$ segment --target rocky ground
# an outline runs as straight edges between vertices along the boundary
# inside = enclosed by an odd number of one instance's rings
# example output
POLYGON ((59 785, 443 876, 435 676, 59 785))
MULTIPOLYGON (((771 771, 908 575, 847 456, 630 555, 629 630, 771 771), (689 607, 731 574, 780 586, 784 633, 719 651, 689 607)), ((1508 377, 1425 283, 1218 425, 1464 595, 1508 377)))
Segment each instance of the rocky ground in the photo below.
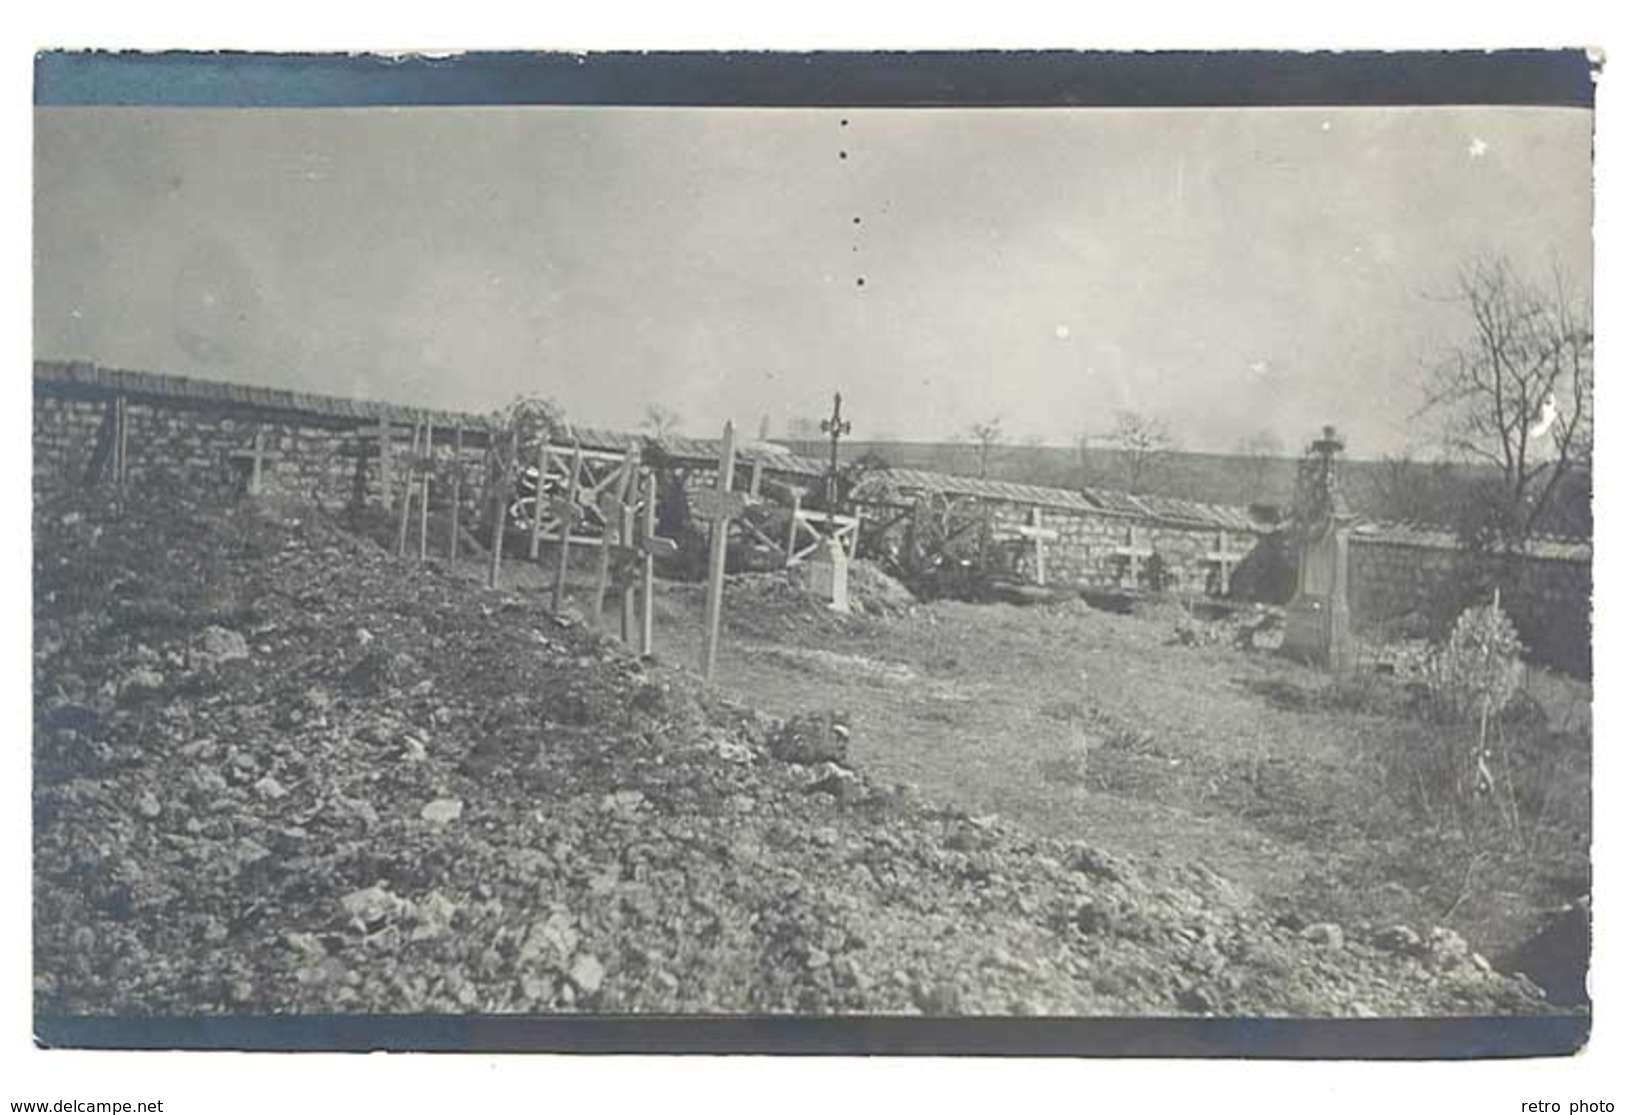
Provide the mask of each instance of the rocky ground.
POLYGON ((681 670, 639 661, 525 590, 488 592, 452 569, 405 563, 312 508, 207 502, 151 488, 119 507, 89 495, 38 498, 35 516, 34 932, 37 1011, 48 1013, 668 1011, 1296 1015, 1426 1015, 1540 1012, 1548 1008, 1530 982, 1493 973, 1456 933, 1387 925, 1363 935, 1282 915, 1200 865, 1130 860, 931 803, 905 785, 881 785, 848 766, 845 742, 816 711, 787 723, 723 699, 681 670))

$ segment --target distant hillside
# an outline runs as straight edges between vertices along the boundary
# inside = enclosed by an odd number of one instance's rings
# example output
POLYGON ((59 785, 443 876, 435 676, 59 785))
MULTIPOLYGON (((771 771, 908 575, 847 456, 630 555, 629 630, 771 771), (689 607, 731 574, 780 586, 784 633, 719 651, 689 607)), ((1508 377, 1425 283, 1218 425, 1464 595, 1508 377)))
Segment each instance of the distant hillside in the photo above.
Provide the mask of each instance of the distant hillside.
MULTIPOLYGON (((1413 464, 1401 473, 1391 461, 1347 460, 1342 462, 1343 486, 1352 511, 1371 518, 1412 520, 1450 526, 1457 509, 1470 498, 1469 487, 1493 475, 1485 468, 1413 464)), ((1141 485, 1140 492, 1213 503, 1243 506, 1259 503, 1288 507, 1293 499, 1298 462, 1295 457, 1257 458, 1226 454, 1176 452, 1168 455, 1157 475, 1141 485)), ((988 463, 989 478, 1061 488, 1095 487, 1126 490, 1124 455, 1117 450, 1090 446, 1083 452, 1066 448, 1012 445, 996 447, 988 463)), ((872 452, 891 465, 974 476, 978 474, 978 451, 966 443, 850 442, 842 444, 842 460, 853 460, 872 452)), ((1555 533, 1590 536, 1589 487, 1579 482, 1567 486, 1547 528, 1555 533)), ((816 457, 827 455, 827 442, 784 442, 795 452, 816 457)))
MULTIPOLYGON (((1141 486, 1144 492, 1214 503, 1245 505, 1256 502, 1290 504, 1295 483, 1297 461, 1289 458, 1253 459, 1217 454, 1171 453, 1161 475, 1141 486)), ((1090 447, 1084 455, 1073 449, 1037 446, 1001 446, 994 450, 987 469, 989 478, 1063 488, 1094 487, 1123 489, 1123 454, 1113 449, 1090 447)), ((976 447, 958 443, 852 442, 842 444, 842 459, 852 460, 871 452, 895 466, 975 476, 979 473, 976 447)), ((788 442, 793 451, 812 456, 827 454, 827 444, 788 442)), ((1352 462, 1357 470, 1363 462, 1352 462)))

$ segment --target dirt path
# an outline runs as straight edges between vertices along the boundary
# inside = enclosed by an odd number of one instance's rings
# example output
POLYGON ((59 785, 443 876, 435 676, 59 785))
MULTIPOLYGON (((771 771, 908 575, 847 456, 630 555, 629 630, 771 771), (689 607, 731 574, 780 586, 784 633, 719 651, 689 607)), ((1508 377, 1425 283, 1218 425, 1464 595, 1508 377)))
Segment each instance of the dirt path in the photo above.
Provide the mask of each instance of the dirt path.
MULTIPOLYGON (((811 635, 795 645, 759 639, 725 641, 717 683, 734 695, 780 716, 822 705, 845 709, 852 718, 856 761, 879 778, 912 782, 928 794, 977 812, 998 813, 1046 835, 1084 839, 1128 853, 1204 863, 1262 895, 1289 890, 1317 863, 1318 851, 1280 838, 1218 807, 1219 784, 1240 767, 1268 768, 1291 745, 1299 762, 1337 749, 1321 722, 1273 708, 1246 683, 1293 667, 1275 662, 1262 670, 1244 654, 1186 650, 1177 670, 1165 664, 1184 649, 1163 647, 1160 627, 1136 617, 944 604, 909 618, 835 639, 811 635)), ((683 660, 696 654, 697 636, 678 611, 663 630, 669 651, 683 660)))
MULTIPOLYGON (((1041 835, 1083 840, 1126 854, 1205 864, 1262 898, 1318 919, 1451 924, 1492 950, 1522 939, 1543 914, 1585 890, 1568 863, 1555 875, 1524 861, 1478 867, 1478 887, 1466 888, 1476 850, 1443 830, 1433 832, 1400 801, 1402 788, 1385 785, 1382 753, 1428 746, 1430 728, 1413 719, 1323 701, 1326 677, 1275 656, 1215 646, 1184 646, 1173 639, 1176 613, 1128 616, 1090 610, 940 603, 888 620, 842 619, 807 608, 799 596, 731 588, 729 624, 719 655, 717 686, 744 703, 778 715, 835 707, 851 718, 855 761, 875 778, 913 783, 930 797, 981 814, 999 814, 1041 835), (1483 885, 1493 872, 1500 888, 1483 885)), ((664 661, 689 669, 699 656, 701 587, 661 583, 657 606, 657 653, 664 661)), ((1541 693, 1540 702, 1561 719, 1587 718, 1589 693, 1541 693)), ((504 583, 535 590, 550 584, 550 572, 515 562, 504 583)))

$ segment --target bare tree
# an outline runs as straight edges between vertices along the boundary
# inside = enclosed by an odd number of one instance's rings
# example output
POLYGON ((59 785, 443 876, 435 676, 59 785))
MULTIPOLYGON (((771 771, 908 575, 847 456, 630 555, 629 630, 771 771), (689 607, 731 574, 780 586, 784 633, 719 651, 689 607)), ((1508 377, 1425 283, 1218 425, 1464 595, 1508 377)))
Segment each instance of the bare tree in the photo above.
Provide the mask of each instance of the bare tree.
POLYGON ((969 429, 968 433, 976 448, 978 455, 978 477, 986 478, 992 452, 1004 439, 1000 418, 995 417, 991 421, 975 423, 969 429))
POLYGON ((1137 492, 1158 477, 1165 467, 1168 455, 1174 447, 1174 440, 1167 428, 1160 420, 1129 411, 1120 411, 1108 439, 1119 452, 1123 486, 1130 492, 1137 492))
POLYGON ((1244 459, 1249 498, 1256 500, 1263 494, 1273 459, 1283 456, 1285 451, 1283 442, 1273 431, 1261 430, 1239 440, 1236 449, 1236 455, 1244 459))
POLYGON ((1495 469, 1489 514, 1474 515, 1472 540, 1497 549, 1518 550, 1543 525, 1563 483, 1574 473, 1590 472, 1593 434, 1593 332, 1590 300, 1576 297, 1558 272, 1545 287, 1522 278, 1503 257, 1475 260, 1458 274, 1452 299, 1465 309, 1469 325, 1466 336, 1431 372, 1424 412, 1434 417, 1446 451, 1495 469))
POLYGON ((655 440, 663 440, 668 436, 676 432, 681 423, 681 416, 675 410, 655 402, 647 407, 641 425, 655 440))

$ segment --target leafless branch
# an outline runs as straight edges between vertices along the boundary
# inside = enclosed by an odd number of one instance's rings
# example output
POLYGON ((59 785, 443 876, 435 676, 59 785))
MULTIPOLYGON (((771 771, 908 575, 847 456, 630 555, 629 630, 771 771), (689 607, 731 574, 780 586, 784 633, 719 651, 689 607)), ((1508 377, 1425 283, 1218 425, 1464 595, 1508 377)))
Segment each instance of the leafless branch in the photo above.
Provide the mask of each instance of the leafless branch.
POLYGON ((1590 467, 1592 352, 1590 305, 1575 300, 1564 277, 1556 272, 1544 288, 1527 281, 1502 257, 1488 257, 1472 261, 1458 272, 1452 300, 1463 309, 1467 327, 1462 340, 1431 370, 1420 412, 1436 423, 1443 446, 1459 457, 1493 466, 1500 475, 1505 505, 1513 512, 1504 544, 1515 548, 1541 527, 1558 488, 1575 469, 1590 467))

